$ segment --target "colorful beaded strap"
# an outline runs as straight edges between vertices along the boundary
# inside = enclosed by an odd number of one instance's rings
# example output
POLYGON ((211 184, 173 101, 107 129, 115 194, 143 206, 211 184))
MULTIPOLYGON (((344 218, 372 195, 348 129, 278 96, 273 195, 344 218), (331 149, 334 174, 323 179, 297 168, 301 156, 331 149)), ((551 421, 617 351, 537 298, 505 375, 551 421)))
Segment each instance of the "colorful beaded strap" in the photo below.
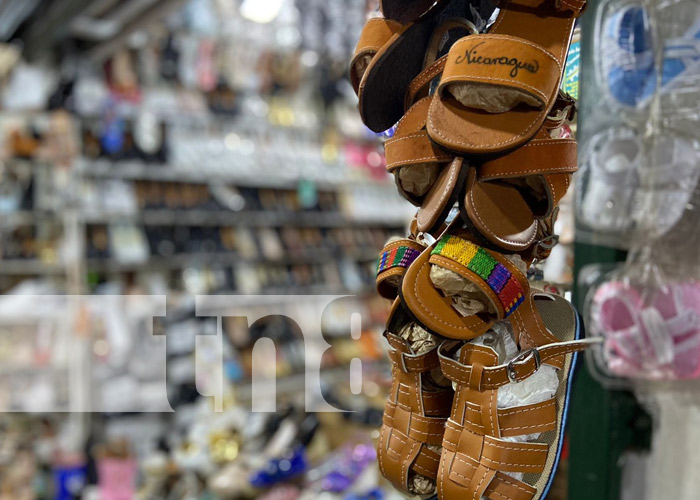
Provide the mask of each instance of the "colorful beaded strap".
POLYGON ((390 269, 397 267, 408 268, 419 255, 420 255, 421 251, 415 249, 407 246, 397 246, 384 252, 383 252, 378 261, 377 273, 378 275, 390 269))
POLYGON ((509 316, 524 302, 525 292, 521 284, 508 268, 496 260, 487 250, 456 236, 447 235, 440 240, 432 252, 432 255, 438 255, 456 262, 468 269, 481 278, 497 296, 505 311, 505 317, 509 316))
POLYGON ((416 241, 408 239, 400 239, 387 244, 380 255, 377 267, 377 290, 382 297, 392 300, 398 295, 398 286, 402 277, 410 266, 417 258, 421 254, 425 247, 416 241))

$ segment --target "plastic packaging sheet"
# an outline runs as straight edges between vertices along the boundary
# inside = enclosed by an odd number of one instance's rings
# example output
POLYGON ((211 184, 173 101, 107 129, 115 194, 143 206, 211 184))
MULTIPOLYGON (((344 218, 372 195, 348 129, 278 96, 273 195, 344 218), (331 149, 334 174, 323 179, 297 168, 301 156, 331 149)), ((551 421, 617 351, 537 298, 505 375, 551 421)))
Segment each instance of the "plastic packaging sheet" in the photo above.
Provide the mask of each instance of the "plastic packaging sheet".
POLYGON ((593 12, 595 27, 584 64, 589 70, 583 72, 580 139, 580 172, 577 182, 579 232, 595 243, 624 248, 650 238, 661 239, 678 230, 686 219, 698 219, 696 199, 700 174, 700 129, 697 125, 700 115, 700 4, 692 0, 603 0, 593 12))

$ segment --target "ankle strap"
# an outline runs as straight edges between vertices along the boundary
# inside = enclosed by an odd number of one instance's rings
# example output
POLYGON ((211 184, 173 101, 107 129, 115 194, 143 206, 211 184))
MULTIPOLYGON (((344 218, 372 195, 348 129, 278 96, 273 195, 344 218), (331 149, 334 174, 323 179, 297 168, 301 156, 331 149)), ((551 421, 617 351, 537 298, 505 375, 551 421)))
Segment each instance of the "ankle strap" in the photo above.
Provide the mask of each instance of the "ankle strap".
MULTIPOLYGON (((541 366, 551 359, 574 353, 583 351, 591 345, 599 343, 599 339, 586 339, 576 341, 555 343, 523 351, 520 355, 506 364, 497 366, 467 365, 453 359, 448 354, 449 349, 456 344, 447 341, 441 345, 438 352, 442 371, 449 380, 481 392, 489 390, 495 390, 510 383, 515 383, 523 381, 535 374, 541 366)), ((471 346, 475 348, 490 349, 479 346, 471 346)))

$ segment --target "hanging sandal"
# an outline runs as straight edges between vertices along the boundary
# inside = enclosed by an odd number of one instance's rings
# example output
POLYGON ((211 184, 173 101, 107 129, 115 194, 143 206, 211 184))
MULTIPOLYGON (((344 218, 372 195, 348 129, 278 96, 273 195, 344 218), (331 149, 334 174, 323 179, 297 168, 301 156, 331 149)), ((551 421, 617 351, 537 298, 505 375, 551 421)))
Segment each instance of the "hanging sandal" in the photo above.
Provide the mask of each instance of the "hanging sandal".
POLYGON ((392 40, 401 35, 409 26, 390 19, 378 18, 373 18, 368 20, 364 27, 357 45, 354 56, 350 65, 350 78, 354 91, 359 97, 360 85, 363 77, 373 60, 387 45, 392 40))
POLYGON ((441 81, 429 112, 428 131, 432 139, 442 146, 453 151, 470 154, 493 154, 514 149, 531 139, 541 127, 555 103, 576 19, 585 8, 586 0, 501 0, 499 17, 487 34, 466 37, 452 46, 441 81))
POLYGON ((440 456, 439 451, 442 441, 445 423, 448 418, 454 392, 449 382, 443 379, 442 386, 434 385, 434 372, 441 378, 438 354, 439 342, 424 352, 415 353, 406 339, 398 334, 411 320, 400 301, 396 300, 393 306, 385 335, 390 346, 389 357, 392 363, 392 386, 385 410, 378 448, 378 460, 381 473, 400 491, 409 495, 427 497, 434 495, 440 456))
POLYGON ((470 241, 471 236, 467 231, 452 229, 434 244, 420 255, 408 269, 401 284, 400 296, 414 317, 431 332, 451 339, 470 340, 486 333, 495 322, 507 318, 515 312, 529 293, 529 284, 526 276, 513 262, 500 253, 484 248, 470 241), (445 295, 436 285, 431 274, 433 267, 455 273, 472 285, 479 301, 488 307, 476 314, 462 315, 455 307, 453 297, 445 295))
MULTIPOLYGON (((424 69, 426 60, 430 61, 428 54, 436 29, 448 21, 454 19, 465 19, 473 24, 475 15, 470 7, 472 0, 452 0, 441 2, 419 21, 406 25, 389 39, 374 55, 358 85, 359 108, 362 119, 366 126, 375 132, 384 132, 396 124, 406 111, 405 96, 411 83, 424 69)), ((488 18, 488 11, 480 13, 488 18)))
POLYGON ((526 306, 510 319, 520 341, 526 336, 536 344, 509 360, 500 360, 497 351, 490 346, 446 341, 439 349, 441 366, 445 376, 457 385, 451 416, 446 427, 438 479, 438 495, 441 500, 461 499, 466 500, 540 500, 548 493, 561 453, 568 401, 576 353, 585 350, 592 342, 579 339, 580 326, 578 316, 569 303, 561 297, 540 294, 529 296, 526 306), (553 397, 541 396, 541 401, 520 406, 512 406, 499 399, 499 389, 513 384, 534 382, 534 375, 541 377, 557 376, 558 385, 553 397))
POLYGON ((425 58, 426 68, 409 84, 404 101, 407 111, 396 127, 393 137, 385 142, 385 153, 387 160, 387 170, 394 175, 396 184, 400 194, 411 203, 419 207, 416 221, 418 231, 425 233, 432 233, 445 221, 451 209, 456 203, 465 183, 468 167, 462 157, 453 155, 434 144, 427 133, 426 127, 428 111, 433 97, 429 95, 431 82, 442 74, 447 56, 438 58, 440 51, 449 49, 450 39, 458 40, 466 33, 476 33, 476 29, 470 21, 462 19, 450 19, 441 24, 432 35, 425 58))
POLYGON ((553 137, 553 131, 558 131, 564 122, 572 119, 575 111, 575 101, 562 93, 548 119, 535 137, 517 150, 483 163, 469 172, 461 210, 463 219, 492 245, 509 252, 524 252, 542 239, 540 224, 546 224, 546 219, 550 218, 567 192, 571 182, 571 176, 577 171, 577 144, 575 139, 553 137))

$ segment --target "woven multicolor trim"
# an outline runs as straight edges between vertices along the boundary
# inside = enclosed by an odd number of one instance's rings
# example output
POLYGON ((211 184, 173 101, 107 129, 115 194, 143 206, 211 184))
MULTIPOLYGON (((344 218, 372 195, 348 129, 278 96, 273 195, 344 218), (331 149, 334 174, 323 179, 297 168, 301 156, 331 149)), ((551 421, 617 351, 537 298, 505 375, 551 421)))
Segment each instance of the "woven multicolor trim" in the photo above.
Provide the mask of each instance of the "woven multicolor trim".
POLYGON ((415 259, 420 255, 420 251, 410 247, 404 246, 398 246, 384 252, 380 256, 378 261, 377 274, 378 275, 389 269, 396 267, 408 268, 415 259))
POLYGON ((443 256, 460 264, 476 274, 495 292, 504 308, 507 318, 524 302, 525 294, 523 288, 519 282, 506 267, 501 264, 484 249, 470 242, 454 236, 445 236, 439 242, 431 254, 443 256))

